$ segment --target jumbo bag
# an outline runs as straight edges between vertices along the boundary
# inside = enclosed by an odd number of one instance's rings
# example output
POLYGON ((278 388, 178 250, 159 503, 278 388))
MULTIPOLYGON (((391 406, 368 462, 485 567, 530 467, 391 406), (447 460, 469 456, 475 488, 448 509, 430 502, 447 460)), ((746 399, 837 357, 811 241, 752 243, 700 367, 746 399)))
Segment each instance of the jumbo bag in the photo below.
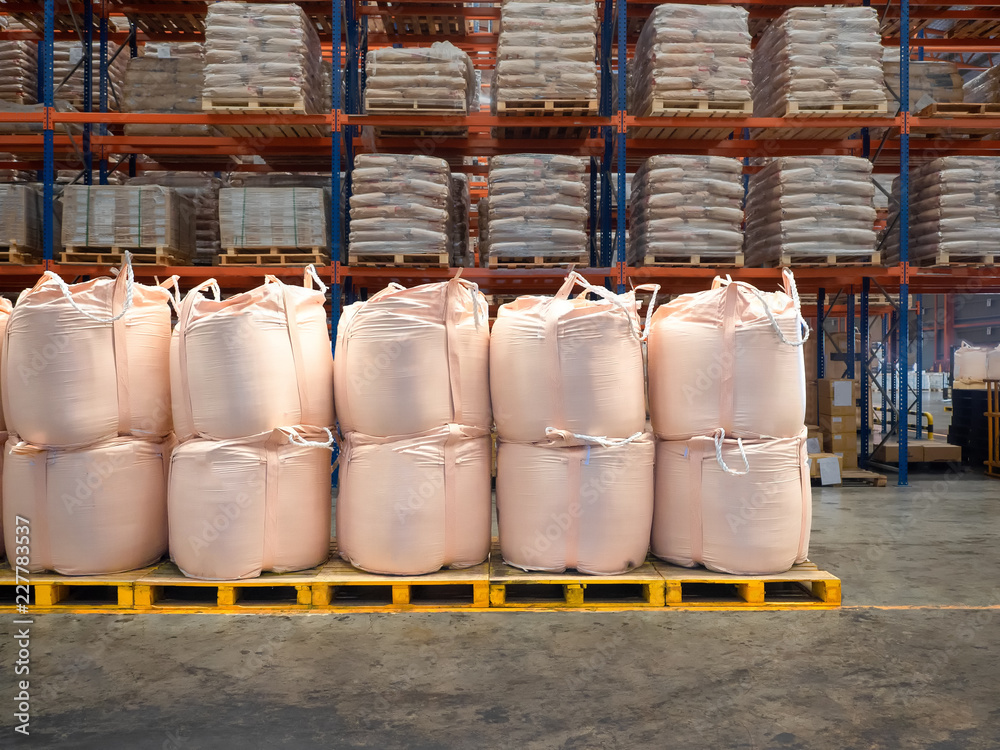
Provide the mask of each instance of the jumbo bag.
MULTIPOLYGON (((980 383, 988 377, 988 358, 991 351, 986 347, 975 347, 964 341, 954 352, 954 367, 953 380, 957 383, 980 383)), ((994 369, 998 369, 995 364, 994 369)))
POLYGON ((699 435, 711 435, 720 426, 730 437, 795 437, 801 432, 805 418, 805 376, 802 346, 808 337, 791 271, 783 270, 785 292, 764 293, 749 284, 716 278, 710 291, 682 295, 656 310, 648 334, 648 366, 650 417, 655 435, 664 440, 682 440, 699 435))
POLYGON ((490 385, 494 415, 500 440, 507 442, 538 442, 546 440, 549 429, 604 438, 624 438, 643 430, 646 420, 642 337, 635 291, 619 295, 588 283, 583 277, 572 271, 553 297, 524 296, 500 307, 492 330, 490 346, 490 385), (571 299, 570 293, 578 285, 584 289, 583 294, 571 299), (593 293, 598 299, 586 298, 593 293))
POLYGON ((8 320, 0 366, 0 386, 7 429, 34 446, 67 449, 81 447, 123 436, 162 438, 171 431, 169 356, 171 318, 169 289, 177 280, 173 277, 160 286, 148 286, 134 282, 129 253, 116 278, 101 278, 69 285, 53 272, 46 272, 34 287, 22 292, 8 320))
POLYGON ((196 437, 224 440, 261 434, 286 425, 308 425, 325 428, 334 424, 332 351, 325 307, 325 288, 311 266, 306 269, 303 287, 288 285, 269 275, 259 287, 221 301, 217 283, 211 279, 193 288, 182 302, 170 349, 171 387, 175 430, 180 441, 196 437), (214 291, 213 299, 202 294, 205 289, 214 291), (314 280, 320 289, 312 289, 314 280))
POLYGON ((490 337, 487 302, 476 285, 457 277, 445 282, 429 284, 407 289, 395 283, 363 302, 357 302, 345 308, 338 325, 335 364, 335 397, 341 431, 384 437, 419 434, 451 423, 489 430, 492 423, 489 380, 490 337))
POLYGON ((166 496, 166 468, 173 440, 159 441, 119 437, 79 450, 52 450, 32 445, 11 434, 5 445, 3 468, 3 526, 7 550, 16 550, 14 531, 18 517, 28 520, 30 551, 26 567, 29 572, 53 571, 65 575, 104 575, 145 567, 159 560, 167 549, 166 496))
POLYGON ((690 567, 700 564, 713 571, 743 575, 763 575, 783 572, 807 559, 811 525, 811 492, 805 430, 793 438, 750 440, 727 438, 721 429, 712 436, 699 436, 686 441, 658 441, 656 448, 656 488, 651 551, 658 557, 673 564, 690 567))
POLYGON ((329 555, 331 510, 330 487, 330 446, 334 443, 330 430, 305 427, 287 427, 247 438, 217 441, 195 439, 181 444, 171 456, 168 498, 170 556, 179 569, 188 577, 212 580, 232 580, 258 577, 264 570, 279 573, 312 568, 324 562, 329 555))

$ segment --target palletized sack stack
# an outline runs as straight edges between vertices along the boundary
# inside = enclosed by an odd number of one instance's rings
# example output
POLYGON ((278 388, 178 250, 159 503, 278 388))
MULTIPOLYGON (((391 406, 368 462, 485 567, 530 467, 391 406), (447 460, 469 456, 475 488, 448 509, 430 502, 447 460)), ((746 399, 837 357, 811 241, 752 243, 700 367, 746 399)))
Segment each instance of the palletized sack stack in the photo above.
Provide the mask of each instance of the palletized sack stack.
MULTIPOLYGON (((57 85, 62 84, 55 93, 55 100, 67 102, 82 110, 85 84, 83 62, 84 50, 82 42, 62 41, 55 41, 53 51, 53 79, 57 85)), ((128 60, 128 54, 119 54, 116 59, 108 64, 108 91, 107 98, 109 110, 118 110, 122 105, 122 85, 128 60)), ((92 70, 93 74, 91 93, 94 111, 98 110, 100 99, 100 45, 94 44, 92 50, 92 70)))
POLYGON ((811 491, 806 449, 805 410, 805 380, 802 345, 808 330, 802 318, 790 270, 784 271, 785 292, 762 293, 746 283, 716 279, 710 291, 682 295, 655 311, 649 332, 648 345, 649 406, 656 444, 656 484, 652 539, 652 553, 670 563, 691 567, 700 564, 716 571, 738 574, 769 574, 782 572, 807 559, 811 519, 811 491))
MULTIPOLYGON (((541 257, 555 261, 587 263, 587 244, 588 200, 587 163, 582 157, 541 154, 516 154, 492 157, 489 164, 488 185, 488 241, 485 247, 490 261, 509 262, 519 259, 541 257)), ((480 253, 484 252, 482 231, 480 237, 480 253)))
MULTIPOLYGON (((1000 157, 968 157, 957 156, 938 158, 915 167, 910 173, 909 260, 939 259, 946 263, 948 256, 998 256, 1000 250, 1000 157)), ((892 226, 886 246, 888 262, 899 259, 899 220, 892 226)), ((899 204, 899 178, 893 181, 893 196, 890 218, 894 216, 899 204)))
MULTIPOLYGON (((933 103, 959 103, 964 101, 963 80, 956 63, 939 60, 928 60, 922 61, 910 60, 909 65, 909 108, 911 113, 916 113, 933 103)), ((887 91, 887 99, 893 112, 899 106, 900 70, 898 49, 886 49, 883 61, 884 80, 887 91)))
POLYGON ((63 210, 62 241, 68 252, 98 252, 102 249, 130 249, 137 253, 154 254, 180 261, 190 261, 195 247, 195 224, 192 220, 194 207, 190 200, 173 189, 159 186, 69 185, 63 191, 63 210))
POLYGON ((630 112, 643 116, 656 113, 657 107, 697 107, 698 101, 731 102, 736 110, 751 99, 751 49, 747 10, 737 7, 664 4, 656 7, 645 24, 636 45, 635 63, 630 76, 630 112))
POLYGON ((256 106, 262 108, 290 108, 307 113, 317 113, 328 110, 323 100, 320 40, 315 27, 300 6, 293 4, 255 4, 217 1, 209 6, 205 26, 205 82, 203 94, 206 106, 216 108, 256 106))
POLYGON ((449 281, 407 289, 394 285, 345 309, 338 328, 335 366, 335 389, 338 418, 344 437, 336 515, 337 544, 341 557, 360 569, 383 574, 412 575, 431 573, 444 567, 461 568, 481 564, 489 554, 491 521, 490 463, 491 459, 489 371, 490 341, 487 302, 475 285, 455 277, 449 281))
POLYGON ((747 264, 754 265, 815 257, 821 262, 831 255, 868 255, 870 260, 875 249, 875 232, 874 185, 871 179, 871 162, 864 158, 840 156, 810 156, 806 157, 782 157, 771 159, 755 174, 750 177, 745 212, 745 252, 747 264))
POLYGON ((37 46, 33 43, 22 41, 5 41, 0 41, 0 67, 5 72, 0 81, 0 100, 16 104, 34 104, 37 100, 37 46))
POLYGON ((366 58, 366 72, 364 98, 365 111, 372 113, 404 110, 418 114, 426 109, 427 114, 455 112, 463 114, 479 110, 478 88, 471 59, 468 54, 447 42, 435 42, 430 47, 412 48, 383 48, 369 52, 366 58))
POLYGON ((629 229, 628 262, 632 265, 654 262, 659 258, 697 255, 717 261, 734 262, 742 251, 743 189, 742 179, 743 165, 739 159, 707 156, 655 156, 644 161, 634 178, 629 229))
POLYGON ((188 198, 194 205, 195 244, 192 260, 197 264, 212 265, 212 259, 220 253, 219 196, 222 181, 209 173, 187 172, 146 172, 142 175, 128 180, 128 186, 147 185, 158 185, 167 187, 188 198))
POLYGON ((326 290, 311 265, 305 271, 305 286, 293 286, 271 279, 262 286, 221 301, 214 279, 192 288, 181 305, 170 346, 170 382, 173 419, 179 443, 171 458, 168 497, 171 558, 185 575, 196 578, 223 580, 257 577, 264 571, 285 572, 318 566, 328 558, 330 535, 330 476, 334 418, 332 357, 325 307, 326 290))
MULTIPOLYGON (((199 43, 146 43, 143 56, 130 59, 125 72, 123 106, 125 112, 175 114, 202 113, 202 96, 205 62, 203 45, 199 43)), ((125 135, 204 136, 213 134, 214 128, 205 124, 156 124, 126 123, 125 135)))
MULTIPOLYGON (((20 184, 0 184, 0 253, 12 253, 7 262, 17 262, 13 256, 19 255, 26 259, 40 258, 43 252, 42 224, 43 206, 43 198, 42 191, 34 185, 20 184)), ((55 220, 59 221, 57 210, 55 220)))
POLYGON ((597 11, 593 0, 550 0, 546 2, 521 2, 514 0, 505 0, 502 4, 496 70, 491 88, 493 113, 505 109, 497 104, 545 101, 579 103, 597 99, 599 80, 595 62, 597 11))
POLYGON ((886 103, 882 64, 882 48, 877 10, 872 7, 817 7, 788 9, 764 31, 753 53, 753 87, 754 115, 766 117, 780 117, 802 111, 829 109, 832 104, 843 105, 844 110, 885 111, 886 103))
POLYGON ((619 296, 591 285, 573 271, 554 297, 524 296, 500 307, 492 333, 490 356, 490 387, 499 442, 496 491, 501 552, 505 563, 529 571, 561 572, 571 568, 587 574, 618 575, 643 564, 648 550, 652 518, 654 445, 646 423, 641 323, 634 291, 619 296), (597 298, 571 295, 576 285, 597 298))
POLYGON ((447 261, 451 246, 450 222, 451 168, 444 159, 420 155, 362 154, 355 157, 355 168, 352 174, 352 194, 350 200, 349 256, 424 255, 443 255, 441 266, 447 261))
POLYGON ((463 173, 451 173, 450 178, 449 221, 450 251, 450 265, 454 267, 472 267, 473 256, 470 251, 469 232, 469 222, 471 198, 468 177, 463 173))
POLYGON ((3 468, 3 526, 8 550, 14 550, 14 530, 26 518, 31 543, 25 566, 30 573, 48 570, 67 575, 109 574, 143 567, 159 560, 167 548, 166 501, 166 468, 172 446, 168 359, 171 319, 168 289, 137 284, 127 263, 116 278, 100 278, 68 286, 51 271, 22 293, 12 313, 7 302, 0 312, 6 326, 0 383, 6 427, 3 468))
POLYGON ((284 249, 307 249, 318 255, 328 254, 328 192, 321 188, 223 188, 219 190, 219 222, 222 250, 247 250, 275 248, 284 249))

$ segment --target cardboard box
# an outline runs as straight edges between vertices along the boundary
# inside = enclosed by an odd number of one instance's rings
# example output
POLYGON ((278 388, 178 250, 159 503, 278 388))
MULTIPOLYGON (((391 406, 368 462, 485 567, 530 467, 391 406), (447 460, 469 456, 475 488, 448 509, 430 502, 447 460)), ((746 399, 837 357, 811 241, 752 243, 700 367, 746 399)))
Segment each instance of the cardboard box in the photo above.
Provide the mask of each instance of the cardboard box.
MULTIPOLYGON (((804 426, 806 426, 807 434, 807 438, 816 438, 822 441, 823 436, 823 432, 817 424, 812 424, 808 423, 804 426)), ((817 451, 818 453, 823 451, 817 451)))
POLYGON ((818 397, 818 408, 820 415, 854 415, 856 411, 855 400, 855 385, 853 380, 843 380, 824 379, 817 381, 818 397))
MULTIPOLYGON (((894 442, 888 442, 873 454, 873 460, 884 463, 899 463, 898 443, 894 442)), ((918 463, 923 461, 923 446, 918 442, 910 441, 908 444, 908 463, 918 463)))
POLYGON ((942 440, 917 441, 923 457, 923 461, 932 462, 940 461, 961 463, 962 459, 962 455, 961 446, 951 445, 942 440))
POLYGON ((841 472, 845 469, 858 469, 858 452, 856 448, 853 450, 847 450, 835 452, 834 453, 841 461, 841 472))
POLYGON ((858 428, 857 418, 853 411, 847 415, 838 415, 820 414, 819 424, 824 433, 856 433, 858 428))
POLYGON ((828 485, 840 484, 842 471, 841 458, 833 454, 825 453, 809 454, 810 478, 821 479, 821 484, 825 486, 828 485))
POLYGON ((823 442, 825 452, 832 453, 842 453, 845 451, 857 451, 858 442, 856 433, 852 432, 825 432, 823 442))

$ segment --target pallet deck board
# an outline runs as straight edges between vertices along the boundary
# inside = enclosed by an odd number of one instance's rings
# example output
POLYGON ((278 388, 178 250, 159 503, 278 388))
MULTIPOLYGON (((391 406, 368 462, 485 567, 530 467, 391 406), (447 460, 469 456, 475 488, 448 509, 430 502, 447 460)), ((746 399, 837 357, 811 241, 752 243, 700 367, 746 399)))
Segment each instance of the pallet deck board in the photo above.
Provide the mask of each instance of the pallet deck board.
POLYGON ((589 261, 589 251, 575 256, 569 256, 550 254, 542 254, 530 256, 495 256, 491 255, 488 259, 488 267, 492 269, 499 268, 538 268, 561 267, 569 265, 587 265, 589 261))
POLYGON ((384 253, 361 253, 357 254, 349 252, 348 263, 351 266, 376 267, 434 267, 445 268, 449 267, 450 254, 446 252, 438 253, 384 253))
POLYGON ((842 600, 840 579, 808 562, 793 566, 789 571, 777 574, 751 576, 722 574, 702 568, 686 568, 655 559, 653 566, 665 580, 665 602, 667 607, 674 606, 699 607, 730 606, 765 607, 769 605, 815 607, 820 605, 839 606, 842 600))
POLYGON ((660 253, 645 255, 640 266, 667 267, 671 266, 684 267, 725 267, 740 268, 744 266, 744 257, 742 253, 722 255, 702 254, 671 254, 660 253))
POLYGON ((874 472, 861 469, 844 469, 841 473, 842 484, 848 485, 853 484, 858 485, 878 487, 885 487, 887 483, 887 476, 874 472))
POLYGON ((766 266, 793 266, 797 267, 810 266, 826 267, 841 266, 879 266, 881 257, 879 251, 869 253, 833 253, 824 255, 820 254, 782 254, 779 259, 765 262, 766 266))
POLYGON ((115 246, 107 248, 77 248, 68 245, 59 255, 60 262, 66 264, 102 264, 119 265, 124 262, 125 251, 131 254, 133 265, 157 265, 164 266, 188 264, 190 261, 178 254, 176 250, 167 246, 158 246, 147 248, 138 247, 134 248, 115 246))
POLYGON ((42 262, 42 254, 40 250, 25 248, 19 248, 17 242, 11 241, 5 244, 0 244, 0 265, 34 265, 42 262))
POLYGON ((935 254, 911 259, 911 264, 919 267, 972 265, 973 266, 994 266, 1000 259, 1000 254, 982 253, 958 253, 940 252, 935 254))
POLYGON ((318 247, 288 248, 278 247, 258 247, 250 248, 244 247, 236 248, 224 248, 223 252, 213 257, 213 265, 222 266, 247 265, 260 265, 287 266, 312 265, 323 266, 329 264, 330 260, 329 256, 325 250, 318 247))

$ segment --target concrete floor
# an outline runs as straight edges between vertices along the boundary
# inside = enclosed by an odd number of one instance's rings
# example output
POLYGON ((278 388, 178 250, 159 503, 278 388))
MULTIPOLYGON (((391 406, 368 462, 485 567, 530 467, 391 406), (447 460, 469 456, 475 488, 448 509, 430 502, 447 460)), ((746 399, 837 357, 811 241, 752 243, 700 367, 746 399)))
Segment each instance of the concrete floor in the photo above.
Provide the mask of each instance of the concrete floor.
POLYGON ((871 750, 1000 748, 1000 484, 979 476, 915 475, 910 488, 816 490, 812 559, 843 578, 845 605, 840 611, 735 613, 729 612, 530 613, 256 616, 40 616, 32 628, 32 722, 29 742, 11 734, 13 645, 9 615, 0 622, 0 746, 114 749, 391 748, 655 748, 871 750))

